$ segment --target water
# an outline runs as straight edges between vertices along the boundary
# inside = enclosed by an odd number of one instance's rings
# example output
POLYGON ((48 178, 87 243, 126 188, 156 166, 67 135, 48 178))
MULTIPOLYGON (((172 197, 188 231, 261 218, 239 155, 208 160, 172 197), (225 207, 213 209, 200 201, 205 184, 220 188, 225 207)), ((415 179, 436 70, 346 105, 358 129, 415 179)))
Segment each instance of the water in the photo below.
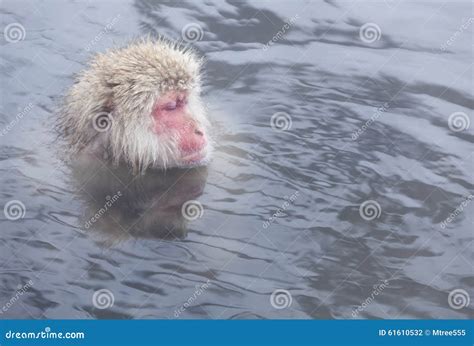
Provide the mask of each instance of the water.
POLYGON ((0 247, 0 302, 3 318, 357 318, 473 318, 472 304, 459 309, 451 308, 447 294, 458 288, 473 297, 472 215, 473 127, 457 132, 450 129, 449 115, 460 111, 472 120, 472 4, 467 1, 310 2, 242 1, 169 2, 139 1, 42 2, 2 1, 0 27, 16 22, 23 24, 26 36, 16 44, 1 38, 1 162, 1 206, 14 199, 24 203, 25 217, 11 221, 2 213, 0 247), (59 100, 92 54, 149 33, 160 33, 172 39, 180 39, 182 29, 191 22, 200 25, 203 38, 191 44, 207 58, 204 90, 214 128, 216 154, 207 170, 152 172, 135 180, 123 169, 104 166, 99 162, 80 168, 67 166, 58 151, 52 126, 59 100), (181 207, 187 200, 197 200, 202 206, 189 222, 182 217, 181 207), (375 23, 375 37, 358 35, 364 23, 375 23), (374 214, 359 213, 360 205, 371 200, 374 214), (90 218, 108 203, 113 206, 96 220, 90 218), (285 132, 271 127, 274 113, 278 124, 288 128, 285 132), (271 305, 271 293, 276 291, 278 299, 272 302, 286 307, 280 310, 271 305), (460 206, 453 218, 443 223, 460 206))

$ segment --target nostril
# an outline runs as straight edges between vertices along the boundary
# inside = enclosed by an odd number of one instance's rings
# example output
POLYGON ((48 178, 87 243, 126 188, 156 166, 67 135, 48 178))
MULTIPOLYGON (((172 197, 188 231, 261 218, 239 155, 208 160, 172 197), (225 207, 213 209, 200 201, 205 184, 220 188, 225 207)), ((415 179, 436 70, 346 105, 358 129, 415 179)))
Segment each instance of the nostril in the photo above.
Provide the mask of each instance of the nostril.
POLYGON ((204 134, 201 130, 195 129, 195 134, 199 136, 203 136, 204 134))

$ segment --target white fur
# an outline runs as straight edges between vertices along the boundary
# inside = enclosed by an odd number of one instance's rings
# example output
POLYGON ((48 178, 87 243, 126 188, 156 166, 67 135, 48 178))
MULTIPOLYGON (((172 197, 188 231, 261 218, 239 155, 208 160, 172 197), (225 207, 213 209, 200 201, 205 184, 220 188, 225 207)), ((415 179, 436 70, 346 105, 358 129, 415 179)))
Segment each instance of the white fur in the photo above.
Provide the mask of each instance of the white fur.
MULTIPOLYGON (((73 153, 90 152, 101 154, 114 162, 126 162, 136 171, 143 171, 150 167, 161 168, 184 166, 178 146, 179 133, 171 133, 159 136, 152 131, 155 125, 151 114, 156 101, 165 93, 171 91, 186 91, 188 95, 190 113, 197 125, 208 131, 209 125, 200 96, 201 83, 200 72, 202 62, 192 51, 162 39, 155 40, 143 39, 124 48, 112 50, 94 57, 88 68, 77 76, 75 83, 67 95, 59 119, 58 128, 66 139, 73 153), (112 125, 106 132, 98 132, 93 125, 94 119, 103 112, 110 114, 112 125)), ((210 143, 206 150, 204 163, 208 159, 211 149, 210 143)))

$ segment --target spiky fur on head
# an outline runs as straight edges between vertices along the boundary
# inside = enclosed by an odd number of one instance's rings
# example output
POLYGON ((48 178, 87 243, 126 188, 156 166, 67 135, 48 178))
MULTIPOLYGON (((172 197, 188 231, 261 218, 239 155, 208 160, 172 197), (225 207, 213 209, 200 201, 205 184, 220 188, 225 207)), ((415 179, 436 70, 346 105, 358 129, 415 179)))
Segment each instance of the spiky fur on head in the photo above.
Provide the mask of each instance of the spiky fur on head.
POLYGON ((184 165, 179 160, 180 155, 178 146, 179 132, 159 136, 151 131, 155 121, 151 115, 156 101, 160 96, 169 91, 188 91, 188 103, 194 120, 205 129, 209 126, 200 95, 201 88, 200 71, 203 60, 197 58, 194 52, 175 43, 170 42, 162 38, 155 40, 148 38, 132 43, 124 48, 111 50, 103 54, 96 55, 89 64, 89 68, 78 75, 74 84, 65 98, 64 105, 59 118, 58 128, 65 137, 74 153, 91 151, 95 153, 101 152, 115 163, 123 161, 131 165, 135 171, 143 171, 149 167, 165 168, 184 165), (102 119, 110 122, 111 126, 107 131, 99 132, 94 125, 98 117, 108 113, 108 119, 102 119))

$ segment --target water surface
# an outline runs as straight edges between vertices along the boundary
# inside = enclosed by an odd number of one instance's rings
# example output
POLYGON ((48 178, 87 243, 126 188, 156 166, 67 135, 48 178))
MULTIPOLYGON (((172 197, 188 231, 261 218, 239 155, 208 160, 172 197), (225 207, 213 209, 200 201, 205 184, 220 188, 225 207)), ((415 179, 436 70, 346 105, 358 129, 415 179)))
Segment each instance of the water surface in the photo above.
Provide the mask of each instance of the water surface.
POLYGON ((450 115, 460 112, 472 121, 473 100, 472 3, 468 1, 324 1, 123 1, 6 1, 1 4, 1 28, 19 22, 26 31, 18 43, 1 38, 0 64, 1 86, 0 122, 2 133, 0 151, 1 207, 14 199, 25 204, 25 216, 13 221, 2 214, 0 245, 0 306, 18 297, 3 313, 1 318, 243 318, 473 318, 472 304, 457 310, 449 305, 448 294, 458 288, 473 297, 472 215, 473 127, 451 129, 450 115), (204 92, 213 124, 216 153, 208 168, 186 171, 152 172, 135 180, 125 169, 110 167, 100 162, 74 169, 62 160, 52 128, 59 99, 92 55, 147 34, 161 34, 171 39, 182 39, 182 29, 191 24, 201 30, 192 45, 206 58, 204 92), (182 204, 192 199, 203 205, 196 218, 188 222, 181 213, 182 204), (102 310, 94 302, 94 292, 105 289, 112 294, 115 303, 102 310), (90 218, 111 199, 115 205, 94 222, 90 218), (360 29, 367 23, 375 24, 375 37, 360 35, 360 29), (361 214, 359 207, 369 200, 376 214, 361 214), (445 223, 450 214, 464 204, 462 211, 445 223), (17 293, 31 279, 32 286, 17 293), (280 299, 271 301, 274 291, 280 299))

